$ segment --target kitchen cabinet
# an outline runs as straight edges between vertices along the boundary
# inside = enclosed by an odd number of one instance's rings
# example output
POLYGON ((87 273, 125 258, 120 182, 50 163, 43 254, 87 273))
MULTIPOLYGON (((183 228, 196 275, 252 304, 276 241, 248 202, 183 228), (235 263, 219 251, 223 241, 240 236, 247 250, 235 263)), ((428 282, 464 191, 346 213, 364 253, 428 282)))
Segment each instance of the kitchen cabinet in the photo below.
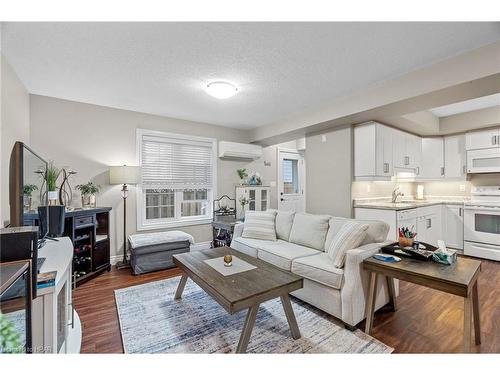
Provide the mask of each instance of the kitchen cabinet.
POLYGON ((266 186, 237 186, 236 189, 236 198, 237 218, 244 218, 244 211, 265 211, 270 208, 270 196, 271 192, 270 187, 266 186), (240 203, 240 198, 244 197, 248 200, 248 204, 243 209, 240 203))
POLYGON ((422 138, 422 152, 420 172, 418 176, 419 179, 443 179, 445 174, 444 157, 444 143, 443 138, 439 137, 433 138, 422 138))
POLYGON ((416 228, 417 236, 417 240, 423 242, 428 243, 434 246, 437 246, 437 241, 444 238, 443 237, 441 222, 441 205, 435 205, 431 206, 421 207, 417 208, 417 230, 416 228))
POLYGON ((474 131, 466 133, 466 150, 472 150, 488 148, 496 148, 500 147, 500 127, 495 127, 497 128, 493 128, 482 130, 474 131))
POLYGON ((421 157, 421 138, 417 136, 398 130, 392 128, 393 136, 393 161, 394 167, 402 169, 414 169, 415 173, 419 173, 421 157))
POLYGON ((443 223, 442 228, 444 240, 447 246, 448 247, 462 250, 463 248, 464 235, 463 210, 463 205, 458 205, 442 204, 442 211, 443 223))
POLYGON ((444 139, 444 179, 466 179, 466 156, 465 137, 464 133, 459 135, 445 136, 444 139))
POLYGON ((376 178, 389 179, 393 174, 393 129, 375 122, 371 122, 354 127, 354 147, 355 151, 354 166, 354 171, 355 177, 370 179, 376 178))

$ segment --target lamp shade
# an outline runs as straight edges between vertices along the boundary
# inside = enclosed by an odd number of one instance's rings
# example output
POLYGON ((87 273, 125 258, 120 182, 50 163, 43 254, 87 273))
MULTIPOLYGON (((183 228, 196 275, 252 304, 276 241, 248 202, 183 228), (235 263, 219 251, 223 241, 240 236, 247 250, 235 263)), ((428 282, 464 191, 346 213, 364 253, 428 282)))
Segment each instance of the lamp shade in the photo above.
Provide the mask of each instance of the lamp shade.
POLYGON ((117 184, 137 184, 141 182, 141 168, 137 166, 127 166, 111 166, 109 170, 110 184, 114 185, 117 184))

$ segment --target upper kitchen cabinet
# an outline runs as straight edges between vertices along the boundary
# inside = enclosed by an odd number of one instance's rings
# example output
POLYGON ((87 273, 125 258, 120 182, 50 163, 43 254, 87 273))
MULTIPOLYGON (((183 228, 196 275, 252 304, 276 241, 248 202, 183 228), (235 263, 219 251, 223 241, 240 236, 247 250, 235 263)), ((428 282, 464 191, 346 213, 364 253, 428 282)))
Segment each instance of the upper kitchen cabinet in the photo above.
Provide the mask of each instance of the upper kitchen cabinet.
POLYGON ((466 138, 464 134, 459 135, 445 136, 444 139, 444 177, 447 179, 466 179, 466 155, 465 146, 466 138))
POLYGON ((370 122, 354 127, 354 174, 357 179, 389 179, 393 174, 393 129, 376 122, 370 122))
POLYGON ((431 179, 435 180, 444 178, 445 174, 444 140, 440 137, 435 137, 433 138, 422 138, 421 166, 418 177, 420 179, 431 179))
POLYGON ((493 129, 488 129, 469 132, 466 135, 466 150, 475 150, 480 149, 500 147, 500 128, 491 128, 493 129))
POLYGON ((417 136, 395 129, 391 129, 393 134, 393 162, 395 168, 406 169, 413 169, 416 175, 420 172, 421 154, 421 138, 417 136))

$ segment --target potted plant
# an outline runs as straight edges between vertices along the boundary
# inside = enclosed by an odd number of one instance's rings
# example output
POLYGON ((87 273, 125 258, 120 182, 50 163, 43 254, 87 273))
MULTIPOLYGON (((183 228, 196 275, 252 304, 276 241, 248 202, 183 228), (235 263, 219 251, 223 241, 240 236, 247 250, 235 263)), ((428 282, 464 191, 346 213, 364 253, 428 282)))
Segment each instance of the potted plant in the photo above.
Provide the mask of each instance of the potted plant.
POLYGON ((39 190, 37 186, 33 184, 25 184, 23 188, 23 195, 24 207, 26 212, 30 212, 31 211, 32 203, 32 193, 37 190, 39 190))
POLYGON ((246 180, 247 176, 248 178, 248 173, 247 173, 245 168, 240 168, 242 169, 237 169, 237 173, 240 179, 240 185, 245 185, 247 181, 246 180))
POLYGON ((100 190, 100 186, 94 184, 94 183, 90 181, 85 184, 81 184, 76 186, 76 190, 77 189, 80 191, 82 200, 82 207, 96 207, 96 195, 100 190))
POLYGON ((58 196, 58 192, 57 181, 60 174, 60 170, 51 161, 47 168, 45 176, 46 178, 49 204, 57 204, 58 196))

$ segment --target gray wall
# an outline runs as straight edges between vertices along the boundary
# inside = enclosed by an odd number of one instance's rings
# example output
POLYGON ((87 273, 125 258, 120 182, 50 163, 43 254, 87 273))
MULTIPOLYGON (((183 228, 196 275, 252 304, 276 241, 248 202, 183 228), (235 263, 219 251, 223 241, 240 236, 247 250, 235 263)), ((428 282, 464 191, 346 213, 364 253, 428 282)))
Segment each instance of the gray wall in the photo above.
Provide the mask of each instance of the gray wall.
MULTIPOLYGON (((110 186, 108 171, 110 165, 136 165, 136 129, 140 128, 215 138, 222 140, 248 142, 246 133, 240 130, 168 118, 135 112, 81 103, 35 95, 31 95, 31 147, 43 157, 56 163, 59 167, 68 166, 78 172, 71 181, 72 186, 92 179, 103 187, 96 200, 99 206, 111 206, 111 251, 112 255, 121 253, 123 244, 123 206, 119 186, 110 186)), ((235 161, 225 161, 218 159, 217 171, 218 177, 217 195, 226 194, 233 196, 235 184, 239 181, 235 171, 248 163, 235 161)), ((127 200, 127 234, 136 233, 136 199, 135 188, 131 186, 131 191, 127 200)), ((197 225, 178 228, 193 235, 196 242, 211 241, 211 225, 197 225)), ((80 198, 77 193, 72 204, 80 207, 80 198)))
POLYGON ((352 131, 350 126, 328 132, 307 136, 305 156, 306 164, 306 201, 307 213, 328 214, 336 216, 351 217, 351 184, 353 172, 352 163, 353 152, 352 145, 352 131))
POLYGON ((17 141, 21 141, 29 145, 30 141, 30 117, 29 106, 30 100, 28 92, 17 76, 11 66, 2 55, 1 58, 1 102, 0 151, 1 162, 0 169, 0 227, 3 227, 10 217, 9 196, 9 165, 10 155, 13 144, 17 141))

